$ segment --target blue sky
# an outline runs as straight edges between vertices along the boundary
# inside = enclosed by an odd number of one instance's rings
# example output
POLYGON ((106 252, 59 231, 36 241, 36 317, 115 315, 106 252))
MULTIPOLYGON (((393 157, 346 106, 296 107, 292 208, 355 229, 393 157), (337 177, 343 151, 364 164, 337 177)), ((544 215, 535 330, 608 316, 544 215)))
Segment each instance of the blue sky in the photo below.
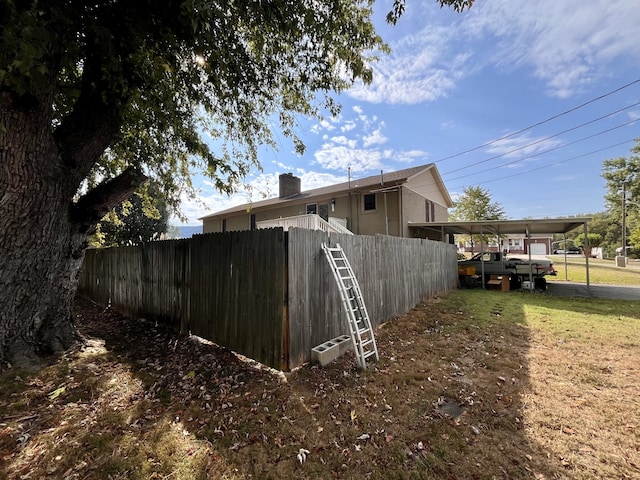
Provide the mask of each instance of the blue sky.
POLYGON ((637 31, 640 20, 640 8, 635 0, 477 0, 471 11, 460 14, 438 7, 436 0, 407 0, 407 11, 395 27, 383 22, 392 1, 377 1, 375 20, 379 33, 393 50, 374 65, 374 80, 370 86, 358 85, 337 97, 343 108, 341 116, 320 122, 302 118, 297 132, 308 147, 303 157, 295 154, 291 143, 278 134, 280 150, 265 149, 261 154, 262 172, 254 171, 245 179, 248 187, 231 196, 218 194, 205 178, 194 179, 199 190, 199 201, 183 199, 182 210, 188 225, 202 225, 198 218, 229 207, 278 195, 277 175, 290 171, 300 177, 303 191, 347 180, 349 166, 353 179, 435 162, 454 201, 467 185, 486 188, 511 219, 553 217, 587 214, 605 210, 605 188, 601 173, 602 160, 629 155, 635 138, 640 138, 640 44, 637 31))

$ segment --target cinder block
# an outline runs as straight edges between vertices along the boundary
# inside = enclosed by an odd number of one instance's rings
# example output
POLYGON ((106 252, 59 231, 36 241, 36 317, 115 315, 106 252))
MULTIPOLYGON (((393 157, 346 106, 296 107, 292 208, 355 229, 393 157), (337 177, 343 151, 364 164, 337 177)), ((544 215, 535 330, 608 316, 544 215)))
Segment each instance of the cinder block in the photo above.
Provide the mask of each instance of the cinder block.
POLYGON ((340 350, 339 345, 331 341, 327 341, 317 346, 312 348, 311 355, 313 361, 317 361, 323 366, 327 365, 327 364, 336 359, 339 355, 340 350))
POLYGON ((344 354, 353 348, 353 343, 349 335, 342 335, 330 340, 335 343, 339 346, 339 356, 345 355, 344 354))

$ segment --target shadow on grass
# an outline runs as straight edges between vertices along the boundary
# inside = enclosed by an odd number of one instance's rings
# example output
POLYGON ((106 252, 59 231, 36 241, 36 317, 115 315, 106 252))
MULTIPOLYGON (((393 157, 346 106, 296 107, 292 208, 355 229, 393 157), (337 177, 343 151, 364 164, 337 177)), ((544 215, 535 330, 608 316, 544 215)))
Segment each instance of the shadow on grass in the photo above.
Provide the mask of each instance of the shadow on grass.
MULTIPOLYGON (((285 376, 240 359, 224 348, 171 334, 151 323, 124 318, 80 300, 78 304, 78 324, 88 343, 41 371, 23 376, 11 371, 1 373, 0 476, 6 478, 55 476, 85 478, 342 478, 402 479, 551 478, 571 476, 571 465, 534 434, 543 422, 531 423, 527 416, 529 405, 544 397, 531 366, 532 329, 526 322, 528 304, 550 305, 543 295, 522 296, 469 290, 430 300, 381 327, 377 332, 380 361, 366 372, 358 371, 350 354, 323 368, 309 364, 285 376), (50 394, 64 387, 55 399, 50 394)), ((557 302, 556 312, 564 308, 587 314, 597 308, 582 301, 557 302)))

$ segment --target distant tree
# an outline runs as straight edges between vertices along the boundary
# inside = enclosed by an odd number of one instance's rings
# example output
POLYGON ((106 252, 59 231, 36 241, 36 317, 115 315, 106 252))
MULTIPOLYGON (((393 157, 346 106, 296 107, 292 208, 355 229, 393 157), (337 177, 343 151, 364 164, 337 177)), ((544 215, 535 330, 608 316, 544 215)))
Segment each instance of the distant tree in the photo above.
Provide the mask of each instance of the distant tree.
MULTIPOLYGON (((606 255, 612 255, 616 248, 620 246, 621 234, 621 230, 620 217, 612 214, 609 211, 592 214, 587 216, 592 217, 592 221, 589 222, 588 227, 589 232, 599 234, 602 238, 602 242, 600 245, 606 255)), ((575 231, 574 236, 582 232, 580 231, 575 231)))
POLYGON ((623 190, 629 200, 625 204, 626 219, 625 217, 626 230, 625 235, 630 242, 638 237, 632 233, 640 228, 640 138, 632 148, 630 156, 607 160, 603 161, 602 177, 606 180, 607 190, 605 199, 610 219, 613 224, 605 237, 606 243, 611 247, 622 247, 622 230, 623 190))
POLYGON ((574 243, 579 246, 582 247, 585 257, 590 257, 592 249, 598 247, 602 244, 603 239, 601 235, 597 233, 588 233, 587 237, 588 239, 588 245, 585 241, 585 237, 584 233, 579 233, 574 240, 574 243))
POLYGON ((157 184, 148 182, 130 197, 104 217, 97 226, 96 233, 92 238, 94 246, 108 247, 112 246, 135 245, 161 239, 168 231, 169 227, 168 222, 170 214, 165 200, 157 184))
MULTIPOLYGON (((482 187, 474 187, 472 186, 463 188, 463 192, 454 203, 453 208, 449 215, 450 221, 467 221, 490 220, 505 220, 507 217, 502 206, 497 202, 492 202, 490 192, 482 187)), ((486 243, 490 240, 491 236, 487 235, 474 235, 472 236, 463 236, 463 238, 470 239, 473 245, 486 243)))

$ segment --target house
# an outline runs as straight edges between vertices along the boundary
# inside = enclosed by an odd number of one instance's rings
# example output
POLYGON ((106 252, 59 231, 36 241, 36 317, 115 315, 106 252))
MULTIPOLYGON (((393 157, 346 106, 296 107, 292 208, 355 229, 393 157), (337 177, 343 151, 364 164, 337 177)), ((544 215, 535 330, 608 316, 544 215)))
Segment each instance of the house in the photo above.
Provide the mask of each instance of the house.
POLYGON ((358 179, 352 179, 347 182, 306 191, 301 191, 301 179, 288 172, 279 176, 279 197, 238 206, 203 217, 203 233, 249 230, 282 226, 286 229, 290 226, 315 229, 329 229, 362 235, 385 234, 401 237, 423 236, 419 230, 410 229, 409 222, 446 222, 448 218, 447 209, 454 205, 434 163, 358 179))

